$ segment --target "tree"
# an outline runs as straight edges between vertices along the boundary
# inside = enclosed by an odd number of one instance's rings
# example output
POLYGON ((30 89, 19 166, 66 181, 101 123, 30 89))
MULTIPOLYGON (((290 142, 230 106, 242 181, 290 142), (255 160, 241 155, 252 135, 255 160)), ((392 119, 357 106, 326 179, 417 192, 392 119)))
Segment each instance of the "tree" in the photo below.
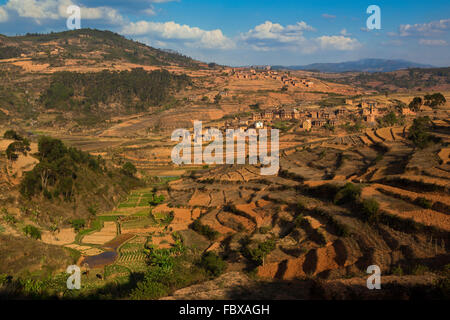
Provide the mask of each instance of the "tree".
POLYGON ((420 111, 420 107, 421 107, 423 102, 422 98, 418 97, 415 97, 410 103, 409 105, 409 109, 414 112, 416 112, 420 111))
POLYGON ((4 139, 18 140, 17 141, 24 139, 22 137, 13 130, 7 130, 4 134, 4 139))
POLYGON ((425 100, 424 104, 433 108, 437 107, 446 103, 446 100, 444 96, 440 93, 434 93, 436 94, 429 95, 425 95, 424 100, 425 98, 425 100))
POLYGON ((47 189, 47 187, 49 183, 50 178, 54 179, 56 171, 56 167, 48 162, 44 161, 36 165, 35 169, 36 173, 40 176, 41 181, 41 185, 43 189, 47 189))
POLYGON ((12 161, 16 161, 18 158, 18 154, 16 152, 14 145, 16 143, 11 143, 8 147, 6 151, 6 155, 8 160, 12 161))
POLYGON ((52 138, 50 137, 44 136, 39 139, 38 146, 40 162, 46 160, 52 162, 63 157, 68 151, 64 144, 61 140, 52 138))
POLYGON ((23 141, 16 141, 10 144, 7 149, 6 152, 7 157, 10 161, 14 161, 17 160, 18 156, 17 152, 19 152, 25 155, 31 150, 29 141, 26 139, 21 140, 23 141))
POLYGON ((137 173, 137 169, 136 168, 131 162, 126 162, 122 167, 122 172, 126 175, 132 177, 137 173))
POLYGON ((421 149, 426 148, 432 140, 432 135, 429 134, 428 131, 431 127, 431 121, 429 117, 421 117, 414 119, 413 124, 409 129, 408 135, 408 139, 412 141, 415 146, 421 149))

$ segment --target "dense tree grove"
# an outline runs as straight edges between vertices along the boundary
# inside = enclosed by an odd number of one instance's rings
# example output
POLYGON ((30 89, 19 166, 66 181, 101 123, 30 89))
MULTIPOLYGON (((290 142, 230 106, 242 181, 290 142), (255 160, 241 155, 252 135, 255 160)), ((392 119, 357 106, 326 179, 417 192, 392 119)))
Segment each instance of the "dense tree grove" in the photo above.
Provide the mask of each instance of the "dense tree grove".
POLYGON ((85 73, 64 72, 53 74, 50 86, 41 96, 41 101, 46 108, 62 110, 81 110, 85 112, 97 112, 100 106, 105 106, 116 103, 124 106, 128 109, 137 110, 144 110, 150 106, 157 106, 161 105, 168 100, 172 91, 181 89, 190 83, 189 77, 185 75, 174 75, 165 70, 159 71, 148 72, 142 69, 133 69, 132 71, 112 72, 107 70, 97 73, 85 73))
POLYGON ((87 153, 74 148, 68 148, 59 140, 44 136, 39 139, 38 148, 39 151, 38 156, 40 163, 31 171, 27 172, 21 182, 20 191, 23 196, 30 198, 42 192, 48 198, 63 196, 64 200, 70 200, 74 194, 74 184, 77 178, 79 168, 84 165, 93 170, 99 171, 104 170, 105 162, 101 157, 95 158, 87 153))

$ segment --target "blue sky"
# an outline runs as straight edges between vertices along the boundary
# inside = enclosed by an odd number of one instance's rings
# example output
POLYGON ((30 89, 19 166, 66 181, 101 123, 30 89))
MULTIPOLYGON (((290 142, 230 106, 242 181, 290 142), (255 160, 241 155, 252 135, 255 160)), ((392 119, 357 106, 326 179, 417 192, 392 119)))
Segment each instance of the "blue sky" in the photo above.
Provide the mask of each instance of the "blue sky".
POLYGON ((10 35, 32 32, 66 31, 67 7, 71 5, 81 6, 81 26, 111 30, 155 47, 172 49, 204 61, 232 65, 271 64, 300 65, 318 62, 335 62, 367 58, 402 59, 439 66, 450 66, 450 2, 438 0, 428 1, 404 0, 378 1, 331 1, 317 0, 313 1, 223 0, 70 0, 0 0, 0 33, 10 35), (381 11, 381 30, 367 30, 366 21, 370 15, 365 12, 369 5, 378 5, 381 11))

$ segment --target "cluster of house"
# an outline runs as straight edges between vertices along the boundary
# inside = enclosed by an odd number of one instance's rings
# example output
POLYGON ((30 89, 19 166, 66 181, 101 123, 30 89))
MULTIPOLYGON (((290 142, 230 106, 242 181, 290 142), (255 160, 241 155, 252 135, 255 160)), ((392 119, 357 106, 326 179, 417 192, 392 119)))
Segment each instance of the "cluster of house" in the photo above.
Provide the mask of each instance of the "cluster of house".
POLYGON ((289 74, 271 70, 269 68, 267 69, 260 70, 254 69, 246 69, 236 70, 238 69, 233 70, 235 77, 239 79, 249 79, 253 80, 270 79, 281 81, 283 85, 287 86, 311 88, 315 83, 311 81, 306 79, 300 79, 289 75, 289 74))
MULTIPOLYGON (((307 131, 313 128, 319 128, 328 125, 334 127, 351 120, 350 113, 345 107, 330 109, 300 110, 297 108, 292 108, 279 107, 254 113, 250 118, 242 119, 237 118, 225 122, 225 128, 239 128, 246 129, 251 127, 259 129, 270 125, 275 121, 295 120, 301 123, 301 128, 307 131)), ((377 118, 384 116, 388 110, 380 109, 377 101, 366 101, 354 103, 350 100, 346 100, 346 104, 351 105, 358 105, 358 113, 362 119, 368 123, 375 123, 377 118)), ((409 109, 404 109, 401 113, 405 115, 410 113, 409 109)))
POLYGON ((339 124, 342 117, 347 112, 346 109, 337 109, 332 111, 328 110, 315 110, 301 111, 296 108, 276 108, 272 110, 267 110, 262 112, 254 113, 251 120, 256 128, 263 127, 265 123, 269 125, 272 121, 281 120, 296 120, 302 123, 302 129, 309 130, 314 127, 321 127, 326 125, 335 126, 339 124))

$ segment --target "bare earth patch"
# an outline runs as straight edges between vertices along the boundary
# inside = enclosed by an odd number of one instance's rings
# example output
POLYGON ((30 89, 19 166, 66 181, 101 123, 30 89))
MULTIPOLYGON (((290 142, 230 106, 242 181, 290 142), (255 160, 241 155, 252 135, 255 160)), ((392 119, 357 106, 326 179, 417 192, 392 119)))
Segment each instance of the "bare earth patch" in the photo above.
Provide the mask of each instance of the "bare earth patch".
POLYGON ((73 228, 64 228, 66 229, 62 229, 57 233, 53 233, 49 231, 44 231, 42 234, 42 240, 44 243, 56 245, 64 245, 69 244, 74 242, 76 234, 73 228))
POLYGON ((83 238, 83 243, 96 244, 102 245, 112 240, 116 237, 117 233, 117 229, 116 224, 115 222, 107 221, 108 222, 104 222, 104 227, 99 231, 92 234, 88 235, 83 238))

